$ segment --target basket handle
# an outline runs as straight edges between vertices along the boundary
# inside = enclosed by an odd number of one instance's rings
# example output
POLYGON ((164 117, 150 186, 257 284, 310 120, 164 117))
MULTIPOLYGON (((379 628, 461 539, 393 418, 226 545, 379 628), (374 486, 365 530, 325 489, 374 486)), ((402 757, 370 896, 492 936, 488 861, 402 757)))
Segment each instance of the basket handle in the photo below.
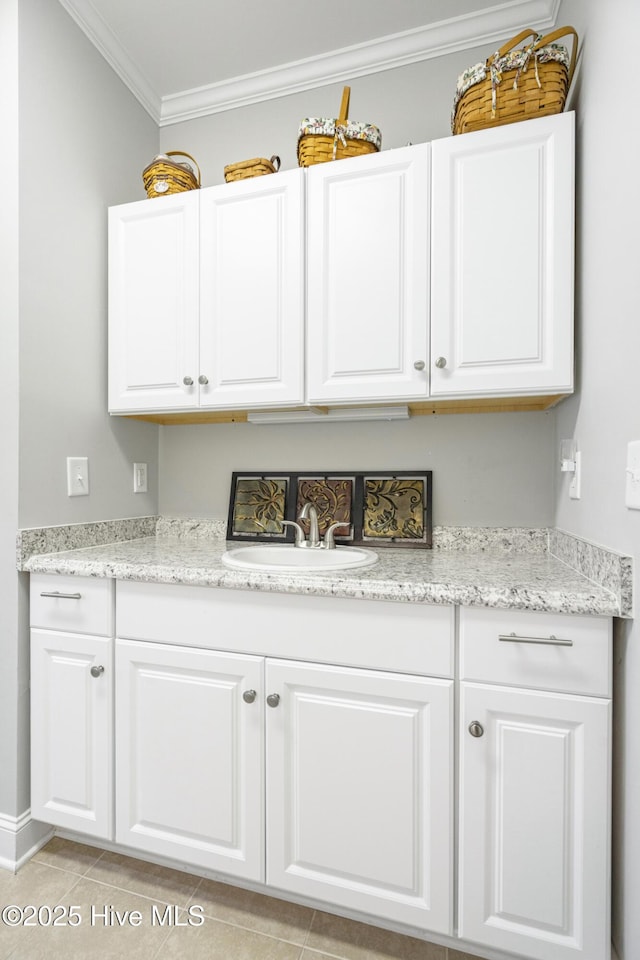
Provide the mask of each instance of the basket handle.
POLYGON ((527 38, 531 37, 535 40, 539 34, 535 31, 530 29, 528 30, 524 30, 507 42, 494 54, 487 59, 487 64, 491 63, 496 59, 498 59, 505 55, 508 51, 515 47, 527 38))
POLYGON ((339 116, 338 119, 338 124, 344 126, 347 121, 349 107, 350 93, 350 86, 344 86, 339 116))
POLYGON ((187 153, 183 151, 167 151, 165 155, 169 157, 176 156, 181 156, 186 157, 194 163, 197 170, 197 177, 198 187, 202 186, 201 185, 201 175, 199 166, 197 162, 194 157, 187 153))
POLYGON ((555 41, 563 36, 572 35, 573 39, 571 56, 569 68, 568 83, 568 87, 570 87, 576 63, 578 42, 578 36, 576 30, 571 26, 558 28, 540 39, 534 48, 534 53, 540 48, 555 41))

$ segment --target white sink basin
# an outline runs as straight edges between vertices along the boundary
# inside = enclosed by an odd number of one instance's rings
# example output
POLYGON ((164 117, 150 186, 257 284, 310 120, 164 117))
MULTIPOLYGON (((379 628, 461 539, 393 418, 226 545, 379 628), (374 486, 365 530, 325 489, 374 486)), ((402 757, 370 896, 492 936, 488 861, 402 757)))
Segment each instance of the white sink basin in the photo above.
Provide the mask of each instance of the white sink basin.
POLYGON ((329 550, 321 548, 313 549, 296 547, 292 544, 263 544, 236 547, 223 554, 222 561, 226 566, 237 569, 278 572, 287 572, 326 571, 348 569, 369 566, 377 562, 379 556, 373 551, 365 548, 342 546, 329 550))

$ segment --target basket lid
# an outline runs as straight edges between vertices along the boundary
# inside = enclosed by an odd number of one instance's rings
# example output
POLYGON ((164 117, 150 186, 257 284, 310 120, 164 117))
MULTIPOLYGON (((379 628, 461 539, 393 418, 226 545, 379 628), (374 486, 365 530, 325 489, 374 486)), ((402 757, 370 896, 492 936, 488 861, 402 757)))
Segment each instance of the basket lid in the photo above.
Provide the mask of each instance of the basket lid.
POLYGON ((300 123, 298 133, 298 141, 302 137, 308 135, 321 135, 331 137, 341 136, 347 139, 356 140, 366 140, 373 144, 377 150, 381 150, 382 134, 378 127, 371 124, 348 120, 344 124, 333 118, 305 118, 300 123))
POLYGON ((501 77, 505 71, 520 70, 526 70, 531 57, 540 62, 558 61, 569 68, 570 61, 569 52, 564 45, 552 43, 533 51, 533 43, 528 47, 509 51, 499 58, 496 53, 493 58, 478 63, 468 68, 459 76, 457 81, 454 107, 467 90, 473 86, 485 80, 487 76, 491 75, 496 83, 500 83, 501 77))

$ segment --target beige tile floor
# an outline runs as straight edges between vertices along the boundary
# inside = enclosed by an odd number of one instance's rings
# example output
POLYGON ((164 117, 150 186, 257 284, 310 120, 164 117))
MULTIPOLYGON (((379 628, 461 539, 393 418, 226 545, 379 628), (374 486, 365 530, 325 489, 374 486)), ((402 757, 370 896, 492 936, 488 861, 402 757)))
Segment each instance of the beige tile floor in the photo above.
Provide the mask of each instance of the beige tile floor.
POLYGON ((57 913, 40 912, 41 924, 12 927, 0 919, 0 960, 184 960, 370 960, 475 960, 467 954, 283 901, 55 837, 15 875, 0 869, 0 910, 9 906, 61 907, 57 913), (169 904, 180 924, 160 923, 169 904), (203 923, 188 925, 189 907, 194 907, 191 917, 203 923), (73 916, 62 914, 71 904, 78 909, 73 916), (65 925, 47 925, 56 915, 65 925))

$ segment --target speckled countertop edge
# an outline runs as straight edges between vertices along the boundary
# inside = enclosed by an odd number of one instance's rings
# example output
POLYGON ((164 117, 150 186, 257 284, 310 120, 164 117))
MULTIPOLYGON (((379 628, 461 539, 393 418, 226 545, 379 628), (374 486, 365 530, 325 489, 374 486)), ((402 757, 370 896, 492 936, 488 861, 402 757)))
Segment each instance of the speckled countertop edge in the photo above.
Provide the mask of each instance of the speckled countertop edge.
POLYGON ((358 571, 276 575, 227 569, 220 560, 225 548, 225 521, 145 518, 138 521, 111 522, 112 528, 98 526, 95 540, 85 524, 70 528, 51 528, 52 538, 41 527, 36 537, 27 530, 22 544, 67 546, 21 558, 21 569, 34 573, 53 573, 287 593, 403 601, 436 604, 457 604, 609 616, 630 616, 632 594, 616 589, 617 580, 630 566, 619 561, 631 559, 592 546, 589 569, 608 581, 606 587, 578 570, 555 552, 569 554, 570 544, 566 538, 544 529, 498 528, 435 528, 433 550, 380 549, 378 565, 358 571))

